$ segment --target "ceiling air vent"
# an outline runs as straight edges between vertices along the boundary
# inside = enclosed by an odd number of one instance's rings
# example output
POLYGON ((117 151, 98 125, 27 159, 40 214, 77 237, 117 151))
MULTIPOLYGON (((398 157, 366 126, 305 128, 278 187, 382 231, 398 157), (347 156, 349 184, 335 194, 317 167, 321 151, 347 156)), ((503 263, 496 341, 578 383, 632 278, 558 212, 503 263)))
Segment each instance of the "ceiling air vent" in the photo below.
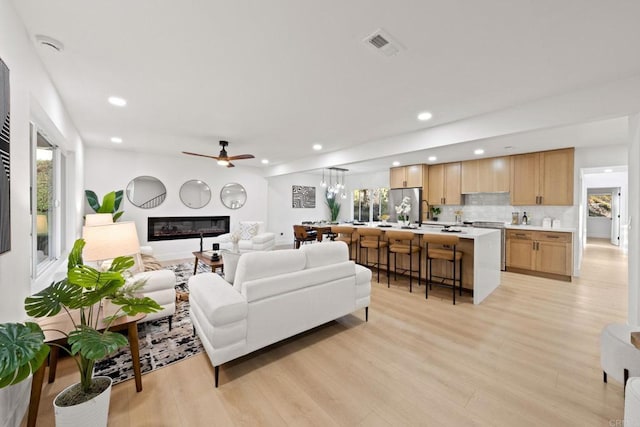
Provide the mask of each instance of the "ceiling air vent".
POLYGON ((363 40, 369 47, 378 52, 386 56, 392 56, 400 52, 404 48, 385 31, 380 28, 373 33, 368 36, 363 40))
POLYGON ((64 45, 59 41, 51 37, 44 35, 37 34, 35 37, 36 42, 41 45, 55 50, 56 51, 61 51, 64 49, 64 45))

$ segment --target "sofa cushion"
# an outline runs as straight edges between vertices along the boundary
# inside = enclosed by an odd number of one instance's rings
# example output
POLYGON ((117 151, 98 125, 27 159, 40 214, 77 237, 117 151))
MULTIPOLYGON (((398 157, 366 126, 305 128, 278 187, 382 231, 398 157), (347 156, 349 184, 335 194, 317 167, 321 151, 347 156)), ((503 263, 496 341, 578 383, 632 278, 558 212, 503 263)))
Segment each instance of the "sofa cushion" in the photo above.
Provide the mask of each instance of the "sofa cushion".
POLYGON ((240 223, 239 231, 241 240, 249 240, 258 234, 260 225, 259 222, 254 222, 244 221, 240 223))
POLYGON ((291 249, 283 250, 268 252, 250 252, 243 254, 238 263, 234 281, 234 288, 239 292, 241 292, 242 283, 248 281, 284 274, 305 269, 306 256, 299 250, 291 249))
POLYGON ((344 262, 349 260, 348 246, 343 242, 324 242, 320 244, 304 245, 298 250, 303 253, 306 259, 305 266, 306 269, 318 267, 344 262))

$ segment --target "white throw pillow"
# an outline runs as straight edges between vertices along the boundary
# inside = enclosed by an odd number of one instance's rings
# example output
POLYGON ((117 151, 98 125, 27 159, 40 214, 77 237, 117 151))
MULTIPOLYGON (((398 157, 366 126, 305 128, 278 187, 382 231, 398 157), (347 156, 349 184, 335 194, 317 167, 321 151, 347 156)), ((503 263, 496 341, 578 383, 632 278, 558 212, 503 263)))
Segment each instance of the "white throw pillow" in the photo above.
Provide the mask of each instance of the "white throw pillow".
POLYGON ((234 282, 237 265, 241 254, 236 252, 232 252, 227 250, 221 250, 222 254, 224 270, 224 279, 231 284, 235 283, 234 282))
POLYGON ((249 240, 258 234, 259 223, 255 222, 241 222, 240 225, 240 238, 243 240, 249 240))

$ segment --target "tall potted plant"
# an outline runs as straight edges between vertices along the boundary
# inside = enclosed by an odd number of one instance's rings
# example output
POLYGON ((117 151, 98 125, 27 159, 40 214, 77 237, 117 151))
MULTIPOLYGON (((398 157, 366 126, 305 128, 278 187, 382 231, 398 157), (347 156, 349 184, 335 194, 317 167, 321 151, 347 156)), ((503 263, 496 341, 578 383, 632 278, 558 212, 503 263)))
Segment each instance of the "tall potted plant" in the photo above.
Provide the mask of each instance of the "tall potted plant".
POLYGON ((96 213, 111 213, 113 216, 113 222, 115 222, 121 217, 124 212, 119 210, 124 194, 123 190, 112 191, 104 195, 101 204, 96 193, 90 190, 85 190, 85 194, 89 205, 96 213))
MULTIPOLYGON (((133 315, 158 311, 162 309, 152 298, 135 296, 143 283, 126 283, 126 271, 134 265, 133 257, 116 257, 105 272, 82 263, 82 252, 86 241, 78 238, 68 258, 68 269, 66 278, 25 299, 25 311, 29 316, 37 318, 54 316, 64 310, 74 325, 73 329, 65 334, 70 348, 59 346, 74 358, 80 374, 80 382, 66 389, 57 396, 54 403, 65 401, 70 393, 75 396, 67 406, 82 405, 95 399, 96 395, 111 389, 111 379, 107 377, 93 377, 93 368, 96 361, 103 358, 127 344, 127 339, 122 335, 109 330, 110 325, 120 314, 133 315), (116 310, 114 315, 104 319, 106 327, 101 331, 97 329, 98 322, 103 318, 103 306, 108 301, 116 310), (79 312, 79 321, 71 316, 74 311, 79 312)), ((28 322, 0 324, 0 387, 14 384, 25 378, 42 364, 50 349, 45 343, 43 331, 37 323, 28 322)), ((80 421, 81 425, 105 425, 108 412, 108 398, 103 421, 95 419, 98 415, 94 406, 90 406, 89 421, 80 421)))
POLYGON ((327 190, 325 194, 326 203, 329 208, 330 212, 330 222, 336 222, 338 218, 341 206, 341 205, 337 200, 335 194, 327 190))

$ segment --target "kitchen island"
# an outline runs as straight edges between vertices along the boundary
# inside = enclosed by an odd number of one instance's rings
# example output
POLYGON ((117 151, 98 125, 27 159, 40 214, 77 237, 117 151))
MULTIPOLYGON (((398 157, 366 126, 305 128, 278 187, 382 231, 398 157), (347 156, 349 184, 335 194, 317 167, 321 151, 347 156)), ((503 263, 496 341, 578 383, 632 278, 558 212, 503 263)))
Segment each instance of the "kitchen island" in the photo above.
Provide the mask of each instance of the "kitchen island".
MULTIPOLYGON (((443 226, 422 226, 417 228, 405 230, 415 233, 420 244, 423 248, 423 255, 420 261, 423 266, 423 276, 426 277, 426 270, 424 251, 424 245, 420 236, 426 234, 456 234, 460 239, 459 250, 464 253, 463 262, 463 288, 467 290, 473 290, 473 304, 478 304, 491 294, 500 284, 501 276, 500 266, 501 248, 501 236, 499 230, 467 227, 454 228, 458 232, 450 232, 442 231, 443 226)), ((370 227, 377 228, 379 224, 374 223, 363 226, 355 226, 355 228, 370 227)), ((400 226, 394 225, 392 227, 382 228, 382 230, 399 230, 400 226)))

